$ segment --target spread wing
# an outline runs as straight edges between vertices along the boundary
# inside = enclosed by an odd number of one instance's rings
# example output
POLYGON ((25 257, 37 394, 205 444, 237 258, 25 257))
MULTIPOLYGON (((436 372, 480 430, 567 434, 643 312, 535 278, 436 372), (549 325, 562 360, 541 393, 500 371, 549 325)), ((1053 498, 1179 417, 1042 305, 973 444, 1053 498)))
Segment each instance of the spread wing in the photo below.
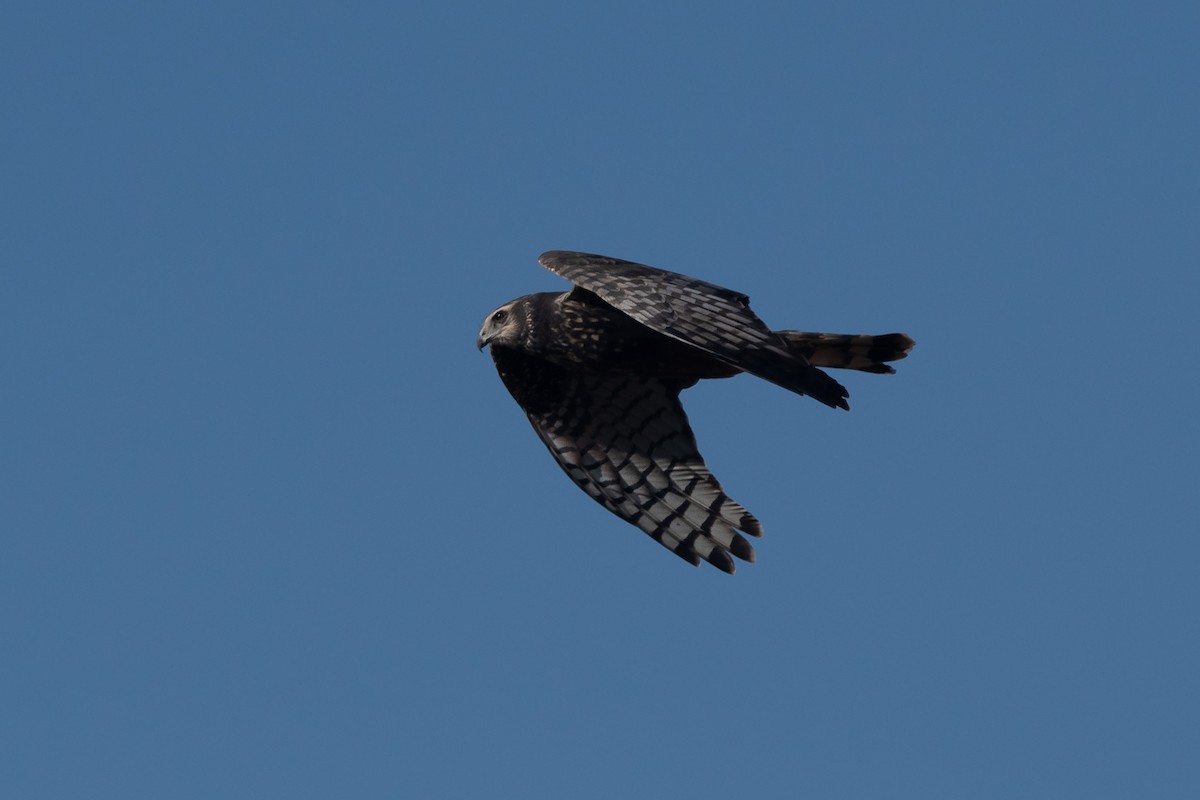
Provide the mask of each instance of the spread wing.
POLYGON ((727 573, 735 572, 731 555, 753 562, 754 550, 738 530, 756 537, 762 534, 761 524, 741 506, 729 498, 705 465, 678 397, 679 385, 652 378, 570 371, 518 352, 492 350, 503 380, 560 466, 579 487, 613 513, 635 525, 677 555, 697 566, 702 558, 727 573))
POLYGON ((848 391, 775 334, 750 309, 747 295, 677 273, 609 257, 568 251, 549 251, 538 257, 541 265, 588 291, 638 322, 658 332, 706 352, 719 359, 797 393, 806 394, 830 406, 848 408, 848 391))

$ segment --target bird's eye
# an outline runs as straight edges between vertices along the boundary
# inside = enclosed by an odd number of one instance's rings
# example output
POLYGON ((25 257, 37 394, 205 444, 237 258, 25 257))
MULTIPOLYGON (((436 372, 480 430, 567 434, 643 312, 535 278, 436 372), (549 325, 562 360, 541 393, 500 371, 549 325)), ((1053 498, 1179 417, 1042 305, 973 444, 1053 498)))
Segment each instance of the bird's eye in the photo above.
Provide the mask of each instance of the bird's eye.
POLYGON ((493 322, 502 322, 506 317, 508 313, 504 310, 498 310, 493 314, 492 319, 493 322))

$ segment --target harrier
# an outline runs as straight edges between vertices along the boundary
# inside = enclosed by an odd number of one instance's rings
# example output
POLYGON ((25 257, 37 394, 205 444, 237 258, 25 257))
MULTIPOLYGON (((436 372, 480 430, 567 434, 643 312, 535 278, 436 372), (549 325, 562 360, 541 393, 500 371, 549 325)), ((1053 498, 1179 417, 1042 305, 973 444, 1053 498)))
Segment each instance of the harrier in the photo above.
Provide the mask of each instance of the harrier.
POLYGON ((760 537, 764 529, 756 518, 727 496, 700 456, 678 394, 701 379, 724 378, 746 372, 835 408, 848 409, 848 390, 819 368, 843 368, 875 373, 895 372, 886 362, 904 359, 915 343, 906 334, 844 335, 770 329, 750 310, 748 296, 681 274, 608 257, 568 251, 542 253, 538 263, 575 284, 569 292, 530 294, 502 305, 487 315, 476 343, 479 349, 488 346, 502 381, 529 418, 536 433, 568 476, 591 497, 694 566, 703 560, 728 573, 734 573, 733 556, 752 563, 755 552, 742 533, 760 537))

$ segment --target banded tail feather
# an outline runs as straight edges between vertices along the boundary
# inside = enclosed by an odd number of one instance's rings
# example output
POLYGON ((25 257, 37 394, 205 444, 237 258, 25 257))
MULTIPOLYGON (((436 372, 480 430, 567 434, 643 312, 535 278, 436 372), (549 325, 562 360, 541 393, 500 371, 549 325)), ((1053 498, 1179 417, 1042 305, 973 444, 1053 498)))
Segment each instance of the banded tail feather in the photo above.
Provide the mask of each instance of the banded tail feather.
POLYGON ((905 358, 914 346, 914 340, 901 332, 882 335, 850 335, 806 332, 791 330, 775 331, 792 349, 805 357, 813 367, 849 369, 879 374, 891 374, 896 371, 885 362, 897 361, 905 358))

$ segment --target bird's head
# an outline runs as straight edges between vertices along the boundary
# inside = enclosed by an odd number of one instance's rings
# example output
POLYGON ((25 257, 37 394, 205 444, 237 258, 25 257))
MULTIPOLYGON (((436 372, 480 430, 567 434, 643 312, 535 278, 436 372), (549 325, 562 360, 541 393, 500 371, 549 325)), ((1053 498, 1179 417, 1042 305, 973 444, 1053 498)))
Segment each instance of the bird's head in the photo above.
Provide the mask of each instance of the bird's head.
POLYGON ((521 325, 520 320, 520 309, 516 308, 520 300, 514 300, 495 309, 484 320, 476 343, 479 350, 490 344, 516 344, 521 325))

